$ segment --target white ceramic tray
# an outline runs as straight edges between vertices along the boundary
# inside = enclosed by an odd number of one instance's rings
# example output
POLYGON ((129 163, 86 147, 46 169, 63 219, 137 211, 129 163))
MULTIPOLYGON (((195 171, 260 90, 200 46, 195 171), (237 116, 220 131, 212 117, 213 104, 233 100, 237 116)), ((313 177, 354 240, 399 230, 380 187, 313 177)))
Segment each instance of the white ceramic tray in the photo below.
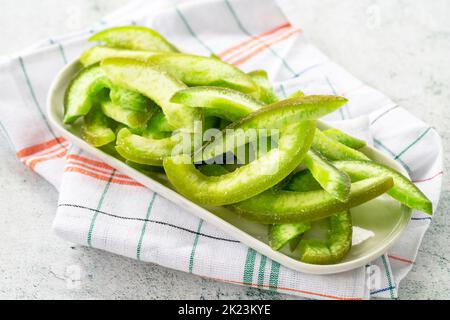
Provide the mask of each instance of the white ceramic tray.
MULTIPOLYGON (((373 237, 353 247, 342 262, 334 265, 315 265, 299 262, 289 250, 279 252, 272 250, 268 244, 267 231, 267 226, 262 225, 242 218, 226 208, 216 207, 202 207, 185 198, 172 189, 169 183, 159 176, 151 177, 147 176, 109 155, 90 145, 79 137, 79 128, 63 125, 63 101, 65 91, 70 81, 81 66, 77 60, 66 66, 56 77, 49 91, 47 101, 47 111, 50 122, 64 138, 147 187, 198 217, 222 230, 234 238, 284 266, 301 272, 315 274, 331 274, 347 271, 362 266, 383 254, 400 236, 410 220, 411 210, 386 196, 382 196, 358 207, 352 209, 353 225, 370 230, 374 233, 373 237)), ((366 147, 363 151, 377 161, 391 167, 408 176, 404 169, 395 162, 380 152, 370 147, 366 147)), ((324 123, 320 122, 318 126, 322 129, 329 127, 324 123)))

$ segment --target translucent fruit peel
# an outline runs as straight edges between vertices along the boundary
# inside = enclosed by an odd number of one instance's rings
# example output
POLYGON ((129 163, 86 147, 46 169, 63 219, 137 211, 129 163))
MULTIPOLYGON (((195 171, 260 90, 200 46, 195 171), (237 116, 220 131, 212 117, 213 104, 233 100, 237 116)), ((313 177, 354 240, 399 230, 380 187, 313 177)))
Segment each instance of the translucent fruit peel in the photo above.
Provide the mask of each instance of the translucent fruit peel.
POLYGON ((180 129, 187 132, 194 132, 195 122, 202 121, 202 116, 199 110, 182 105, 170 102, 171 97, 178 91, 186 89, 186 85, 168 74, 156 66, 143 62, 130 59, 116 58, 102 60, 101 67, 107 75, 113 82, 130 90, 136 91, 151 99, 161 107, 170 125, 175 129, 180 129))
POLYGON ((108 119, 102 112, 98 106, 91 109, 89 113, 85 116, 82 128, 82 135, 83 139, 93 146, 98 147, 102 147, 116 140, 115 134, 111 128, 108 119))
POLYGON ((298 172, 297 172, 290 177, 287 182, 283 189, 286 190, 303 192, 308 191, 321 190, 322 188, 309 170, 303 170, 298 172))
POLYGON ((259 88, 259 92, 255 96, 264 103, 267 104, 271 104, 279 101, 279 99, 273 90, 272 84, 266 71, 262 70, 256 70, 249 73, 248 74, 253 80, 259 88))
POLYGON ((308 96, 284 100, 264 107, 232 123, 223 130, 233 129, 231 134, 225 135, 223 139, 214 140, 214 142, 205 144, 201 150, 194 155, 194 162, 211 159, 221 154, 234 151, 235 147, 241 146, 227 142, 231 140, 241 142, 244 144, 251 142, 251 138, 246 131, 248 129, 276 129, 304 120, 316 119, 329 113, 334 111, 344 104, 347 100, 344 98, 334 96, 319 95, 315 96, 308 96))
POLYGON ((340 130, 334 128, 330 128, 330 129, 325 130, 324 129, 323 134, 347 146, 348 147, 355 149, 360 149, 366 146, 366 142, 357 138, 354 137, 340 130))
POLYGON ((340 170, 344 171, 350 176, 352 180, 358 180, 370 177, 389 177, 393 179, 394 183, 393 188, 388 191, 388 195, 400 202, 413 209, 419 210, 431 215, 433 210, 431 201, 424 195, 422 191, 415 186, 409 179, 396 171, 384 165, 369 161, 336 161, 332 163, 340 170))
POLYGON ((174 129, 169 124, 164 114, 161 110, 157 110, 153 115, 147 124, 147 127, 142 131, 142 136, 151 138, 158 139, 170 136, 174 129))
POLYGON ((84 116, 89 112, 93 104, 94 99, 97 94, 105 88, 110 87, 110 82, 101 68, 97 65, 94 65, 87 68, 81 69, 69 85, 65 95, 64 104, 64 123, 69 124, 75 122, 79 117, 84 116))
POLYGON ((350 193, 351 180, 347 174, 339 170, 318 153, 312 149, 307 154, 302 164, 307 168, 308 168, 312 175, 314 177, 324 190, 337 199, 343 202, 347 201, 350 193))
POLYGON ((225 87, 237 90, 246 93, 257 91, 258 88, 250 76, 234 66, 223 61, 207 57, 184 54, 161 54, 148 58, 148 62, 158 66, 169 73, 173 76, 189 86, 214 86, 225 87))
POLYGON ((116 149, 119 154, 124 158, 133 162, 140 164, 155 166, 162 166, 163 159, 172 155, 172 149, 180 142, 179 140, 180 136, 173 136, 162 139, 157 139, 147 138, 133 134, 127 128, 123 128, 117 133, 116 149))
POLYGON ((128 90, 121 87, 112 85, 110 89, 110 98, 112 102, 126 109, 127 109, 139 112, 144 112, 148 111, 150 107, 155 107, 151 100, 137 92, 128 90))
POLYGON ((252 197, 270 188, 285 178, 302 160, 309 148, 314 134, 315 126, 315 121, 303 121, 284 128, 280 135, 278 148, 272 150, 260 158, 247 165, 238 168, 233 172, 217 177, 206 176, 196 169, 191 156, 185 154, 164 159, 164 168, 170 181, 181 194, 198 203, 206 205, 226 205, 238 202, 252 197))
POLYGON ((136 111, 128 109, 124 107, 109 100, 107 100, 102 102, 101 109, 106 116, 133 129, 142 129, 146 127, 147 123, 150 118, 152 114, 152 110, 140 111, 136 111))
POLYGON ((109 79, 103 69, 97 64, 82 69, 72 81, 67 89, 64 102, 65 108, 65 113, 64 122, 68 124, 77 120, 78 118, 87 114, 91 108, 94 102, 99 96, 103 96, 104 90, 110 90, 109 94, 113 102, 122 108, 132 110, 139 112, 149 112, 154 105, 150 100, 137 92, 128 90, 113 84, 109 79))
POLYGON ((370 160, 366 155, 359 151, 351 148, 329 137, 319 130, 316 130, 316 132, 313 144, 314 149, 327 158, 331 160, 370 160))
POLYGON ((300 253, 300 261, 305 263, 325 265, 326 264, 334 264, 340 262, 351 249, 352 239, 352 219, 351 215, 347 210, 333 215, 328 218, 329 228, 327 240, 303 239, 300 241, 298 249, 300 253))
POLYGON ((86 67, 100 62, 103 60, 110 58, 126 58, 144 61, 157 54, 161 54, 161 52, 153 51, 148 51, 128 50, 124 49, 112 48, 104 46, 93 46, 82 53, 80 57, 80 61, 82 65, 86 67))
POLYGON ((352 183, 348 200, 344 202, 338 200, 325 191, 321 190, 305 192, 287 191, 286 190, 274 191, 270 190, 234 205, 233 206, 242 216, 255 221, 266 224, 294 223, 312 221, 324 218, 341 211, 347 210, 373 199, 381 195, 393 187, 393 181, 391 177, 373 177, 352 183))
POLYGON ((303 223, 285 224, 276 224, 269 227, 269 243, 272 249, 279 250, 285 246, 289 241, 295 238, 309 230, 311 228, 311 224, 308 222, 303 223))
POLYGON ((164 38, 160 33, 152 29, 141 26, 119 26, 121 27, 110 28, 100 32, 90 37, 88 41, 102 42, 106 44, 110 47, 120 48, 132 50, 146 50, 166 52, 178 52, 178 49, 164 38))
POLYGON ((208 86, 206 87, 202 86, 200 87, 193 87, 179 91, 172 97, 171 102, 182 104, 195 108, 201 108, 207 116, 214 116, 231 121, 235 121, 265 106, 257 100, 250 96, 229 88, 213 87, 208 86))

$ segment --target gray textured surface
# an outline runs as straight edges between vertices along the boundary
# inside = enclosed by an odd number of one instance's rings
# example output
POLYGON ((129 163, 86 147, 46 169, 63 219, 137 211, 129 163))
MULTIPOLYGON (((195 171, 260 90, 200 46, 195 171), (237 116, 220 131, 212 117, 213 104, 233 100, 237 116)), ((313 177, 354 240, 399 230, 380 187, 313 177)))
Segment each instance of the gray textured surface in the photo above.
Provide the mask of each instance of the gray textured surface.
MULTIPOLYGON (((52 234, 50 230, 58 195, 50 185, 22 166, 8 148, 4 139, 0 138, 0 249, 0 298, 27 298, 68 299, 75 298, 98 299, 106 298, 159 299, 282 298, 259 290, 223 284, 149 264, 145 264, 96 250, 71 245, 52 234), (81 277, 81 282, 67 282, 66 277, 77 278, 78 271, 81 277)), ((427 1, 423 0, 404 1, 334 0, 319 1, 307 0, 298 1, 282 0, 280 2, 294 21, 305 29, 311 40, 334 60, 358 77, 386 94, 416 115, 434 126, 443 137, 444 147, 450 140, 449 116, 446 111, 450 105, 450 61, 448 57, 450 50, 450 3, 446 0, 427 1)), ((86 26, 127 2, 123 0, 81 0, 73 1, 41 0, 2 0, 0 14, 0 28, 1 32, 0 55, 11 53, 40 39, 86 26)), ((450 223, 446 215, 450 207, 450 187, 445 179, 441 201, 438 210, 424 241, 412 271, 400 286, 400 299, 423 299, 450 298, 449 282, 450 234, 450 223)), ((446 152, 445 162, 447 170, 448 155, 446 152)))

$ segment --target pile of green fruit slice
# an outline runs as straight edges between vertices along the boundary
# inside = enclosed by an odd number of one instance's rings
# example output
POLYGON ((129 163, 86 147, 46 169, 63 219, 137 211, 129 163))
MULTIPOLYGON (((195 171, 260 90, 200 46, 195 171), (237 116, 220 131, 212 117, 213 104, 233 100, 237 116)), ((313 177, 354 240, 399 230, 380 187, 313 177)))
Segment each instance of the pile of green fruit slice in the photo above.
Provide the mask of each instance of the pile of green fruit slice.
POLYGON ((392 169, 373 161, 361 151, 366 143, 337 129, 319 130, 316 126, 317 119, 338 109, 348 101, 343 97, 327 95, 305 95, 300 91, 282 101, 274 92, 266 72, 262 70, 246 73, 214 56, 208 57, 182 53, 156 31, 144 27, 127 26, 104 30, 89 39, 102 44, 91 47, 80 56, 83 67, 73 79, 66 91, 64 121, 68 125, 81 122, 83 138, 90 144, 143 171, 161 168, 174 188, 185 197, 201 205, 226 206, 246 218, 268 225, 270 244, 274 250, 280 250, 288 243, 292 251, 297 251, 302 262, 317 264, 332 264, 342 261, 350 249, 352 241, 352 219, 350 209, 386 193, 406 206, 432 214, 432 205, 423 193, 405 177, 392 169), (316 223, 326 223, 328 230, 326 239, 304 239, 303 235, 316 223), (203 142, 205 132, 217 132, 215 136, 203 142), (254 134, 255 130, 265 133, 266 140, 254 134), (276 133, 278 139, 274 142, 272 138, 276 133))

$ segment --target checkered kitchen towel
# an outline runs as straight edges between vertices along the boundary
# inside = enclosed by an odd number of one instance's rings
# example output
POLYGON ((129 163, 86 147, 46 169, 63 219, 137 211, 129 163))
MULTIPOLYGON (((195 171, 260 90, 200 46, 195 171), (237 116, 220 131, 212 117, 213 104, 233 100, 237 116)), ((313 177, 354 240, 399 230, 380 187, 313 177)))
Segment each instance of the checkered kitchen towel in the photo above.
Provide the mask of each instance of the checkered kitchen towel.
POLYGON ((57 213, 54 223, 54 231, 63 238, 73 242, 229 283, 244 285, 313 298, 344 299, 366 299, 372 297, 396 297, 399 282, 410 270, 422 238, 432 219, 421 212, 415 212, 404 234, 386 255, 368 265, 342 274, 322 276, 304 274, 290 270, 270 260, 195 217, 121 173, 71 145, 57 134, 48 123, 45 112, 45 99, 50 84, 57 72, 89 46, 86 40, 91 33, 110 26, 133 23, 155 28, 184 51, 204 55, 215 54, 246 71, 263 68, 268 71, 280 95, 285 96, 300 88, 307 94, 339 94, 350 100, 342 109, 328 116, 326 120, 340 120, 366 116, 370 121, 369 129, 376 147, 388 154, 404 166, 418 187, 424 191, 436 207, 440 194, 442 174, 442 151, 440 138, 434 129, 413 116, 383 95, 352 76, 329 59, 305 39, 303 31, 289 22, 274 0, 217 0, 185 5, 161 11, 154 8, 155 2, 137 1, 98 23, 94 28, 47 40, 5 60, 0 67, 0 118, 2 131, 20 160, 55 186, 60 192, 57 213))

